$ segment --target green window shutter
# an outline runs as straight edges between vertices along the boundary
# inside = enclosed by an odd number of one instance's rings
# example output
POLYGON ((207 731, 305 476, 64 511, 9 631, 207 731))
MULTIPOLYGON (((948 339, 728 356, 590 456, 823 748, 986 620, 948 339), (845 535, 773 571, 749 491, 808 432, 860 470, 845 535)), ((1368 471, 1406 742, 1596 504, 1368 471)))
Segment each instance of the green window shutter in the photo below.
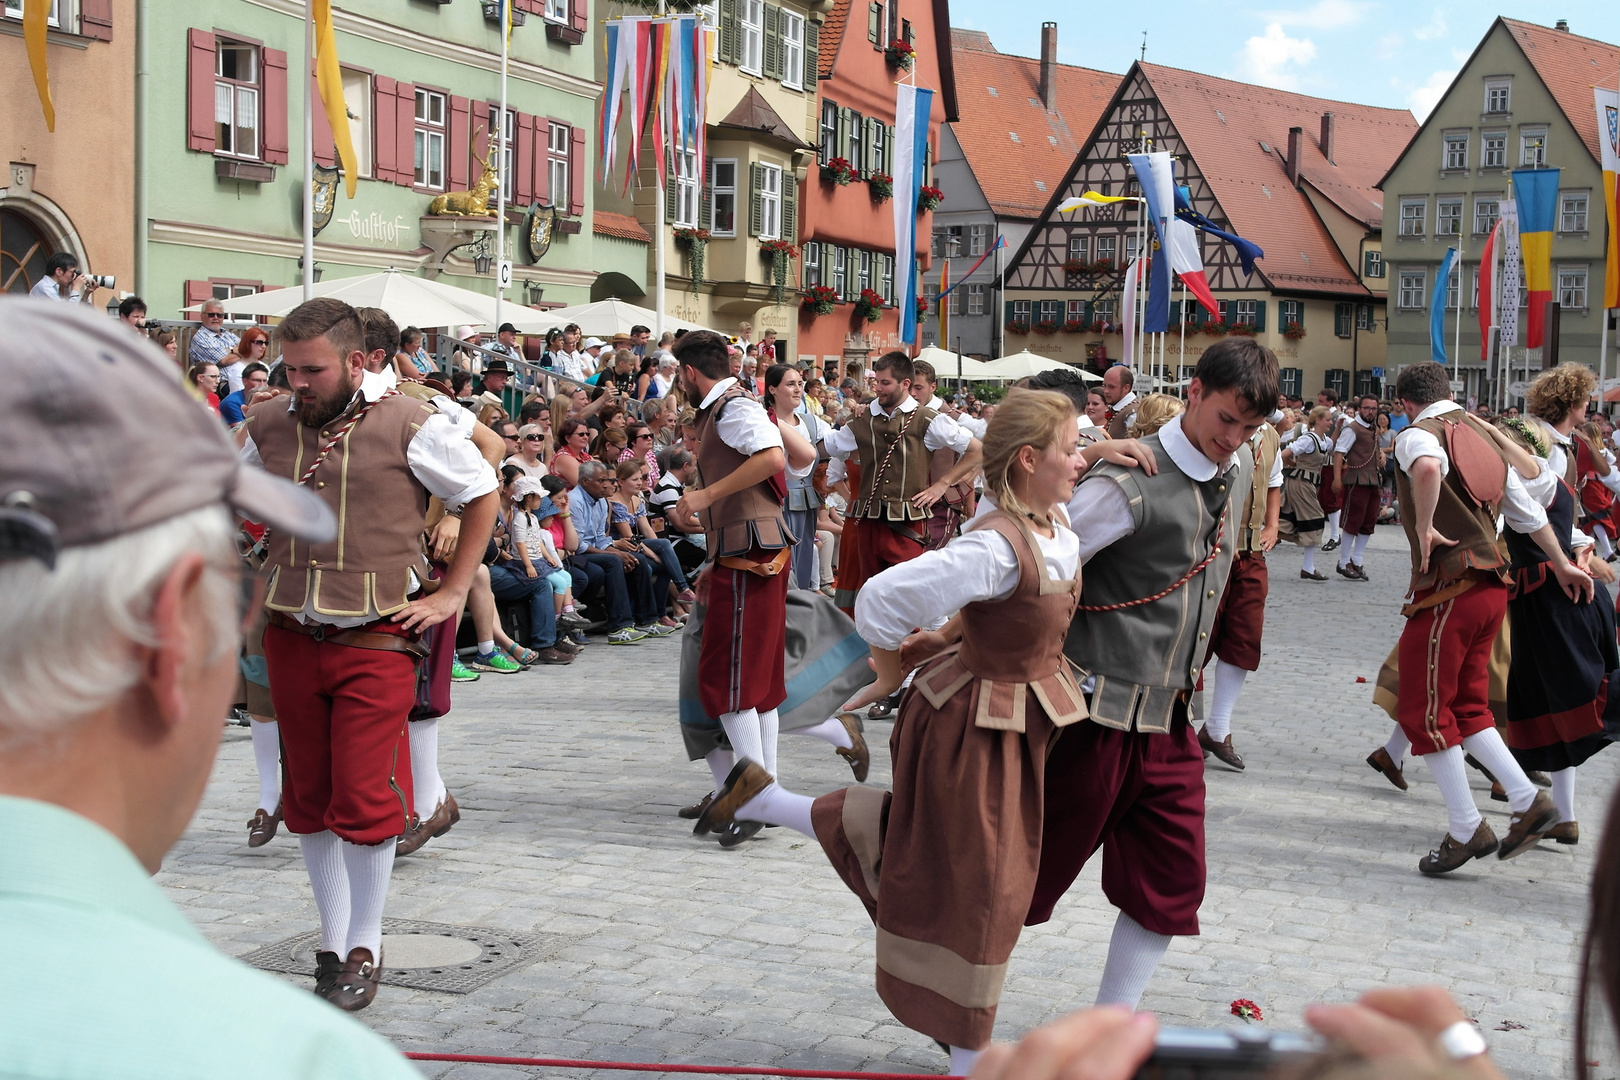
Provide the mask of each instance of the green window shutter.
POLYGON ((665 196, 665 224, 674 224, 678 210, 678 186, 674 172, 674 160, 672 151, 666 151, 665 156, 666 179, 665 196))
MULTIPOLYGON (((702 229, 712 229, 712 186, 709 181, 710 177, 706 177, 700 192, 700 201, 698 211, 698 227, 702 229)), ((712 164, 710 171, 712 176, 712 164)))
POLYGON ((886 171, 883 167, 883 161, 876 145, 876 132, 880 124, 879 119, 869 117, 864 121, 861 136, 864 143, 868 175, 886 171))
POLYGON ((869 3, 868 18, 868 39, 871 44, 881 47, 883 8, 881 3, 874 0, 869 3))
POLYGON ((1256 302, 1256 309, 1254 327, 1258 331, 1264 331, 1266 327, 1266 321, 1267 301, 1261 300, 1256 302))
POLYGON ((838 113, 836 147, 838 156, 849 160, 849 141, 852 111, 849 107, 839 107, 838 113))
POLYGON ((1371 252, 1363 252, 1363 259, 1362 276, 1372 276, 1373 262, 1371 252))
POLYGON ((738 63, 739 31, 737 5, 737 0, 719 0, 719 60, 731 63, 738 63))
POLYGON ((763 73, 766 78, 780 79, 784 77, 779 12, 779 8, 772 4, 765 4, 763 8, 763 37, 764 41, 763 54, 763 73))
POLYGON ((781 178, 781 196, 780 239, 796 244, 797 230, 796 209, 797 182, 795 173, 791 167, 783 167, 781 178))
POLYGON ((819 56, 819 34, 822 23, 806 20, 804 32, 804 44, 803 49, 804 67, 802 85, 807 92, 814 92, 818 78, 819 56))
POLYGON ((749 215, 749 232, 751 236, 758 236, 762 228, 762 190, 763 184, 762 177, 763 169, 759 163, 750 163, 750 192, 749 215))
POLYGON ((870 168, 864 143, 864 135, 866 128, 866 119, 857 111, 851 110, 849 129, 849 146, 847 156, 855 170, 856 178, 863 179, 868 176, 870 168))
POLYGON ((820 243, 819 252, 821 271, 820 284, 830 287, 834 286, 834 264, 833 245, 826 243, 820 243))

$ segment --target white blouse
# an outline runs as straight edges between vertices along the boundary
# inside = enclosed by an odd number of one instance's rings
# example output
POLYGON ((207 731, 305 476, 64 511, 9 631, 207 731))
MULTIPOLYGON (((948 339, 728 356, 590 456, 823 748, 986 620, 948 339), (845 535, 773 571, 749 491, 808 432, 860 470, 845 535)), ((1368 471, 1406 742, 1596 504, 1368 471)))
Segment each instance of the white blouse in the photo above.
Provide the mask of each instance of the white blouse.
MULTIPOLYGON (((976 529, 951 540, 947 546, 890 568, 869 579, 856 596, 855 615, 857 629, 863 639, 881 648, 893 650, 920 627, 933 626, 973 602, 1004 600, 1016 589, 1019 579, 1018 558, 1009 539, 992 529, 976 529)), ((1049 574, 1054 580, 1072 580, 1079 564, 1080 539, 1069 528, 1066 510, 1057 506, 1055 535, 1049 539, 1032 530, 1049 574)))

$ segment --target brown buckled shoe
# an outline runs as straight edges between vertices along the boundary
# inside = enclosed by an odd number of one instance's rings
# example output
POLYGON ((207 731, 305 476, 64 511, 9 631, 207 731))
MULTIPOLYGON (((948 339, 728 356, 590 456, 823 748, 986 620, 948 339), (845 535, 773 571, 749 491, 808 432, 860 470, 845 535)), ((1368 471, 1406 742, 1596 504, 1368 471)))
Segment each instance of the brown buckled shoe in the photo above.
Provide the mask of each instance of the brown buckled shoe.
POLYGON ((343 960, 335 952, 319 951, 316 954, 316 965, 314 993, 319 997, 328 998, 336 984, 343 967, 343 960))
POLYGON ((1542 834, 1542 839, 1548 839, 1563 845, 1576 845, 1579 841, 1579 827, 1576 821, 1561 821, 1542 834))
POLYGON ((250 848, 259 848, 273 839, 282 820, 282 807, 279 802, 273 815, 261 808, 257 809, 253 817, 248 823, 248 838, 247 843, 250 848))
POLYGON ((741 845, 761 831, 765 826, 762 822, 748 821, 735 821, 720 830, 718 841, 720 847, 728 850, 741 845))
POLYGON ((1525 811, 1511 815, 1509 828, 1497 852, 1499 860, 1512 858, 1530 848, 1559 821, 1559 814, 1554 804, 1547 794, 1538 791, 1532 803, 1525 811))
POLYGON ((1380 746, 1366 758, 1366 763, 1376 771, 1381 773, 1393 785, 1401 791, 1408 790, 1408 784, 1405 780, 1403 770, 1396 766, 1392 758, 1385 747, 1380 746))
POLYGON ((364 1009, 375 999, 382 970, 380 959, 374 959, 369 949, 355 947, 349 954, 327 999, 342 1010, 352 1012, 364 1009))
POLYGON ((1482 820, 1471 839, 1465 844, 1457 841, 1448 831, 1439 848, 1432 851, 1419 862, 1418 867, 1421 873, 1433 876, 1450 872, 1464 865, 1470 860, 1483 858, 1499 849, 1498 840, 1488 824, 1482 820))
POLYGON ((864 783, 868 776, 870 763, 870 752, 863 733, 864 725, 855 713, 845 711, 838 714, 837 718, 845 729, 852 741, 852 748, 835 748, 837 755, 848 762, 857 783, 864 783))
POLYGON ((447 793, 431 817, 425 820, 413 819, 412 826, 397 840, 395 853, 396 857, 412 854, 431 839, 441 836, 460 820, 459 808, 453 796, 447 793))
POLYGON ((1537 786, 1543 788, 1551 788, 1551 779, 1545 772, 1538 770, 1525 770, 1528 779, 1537 786))
POLYGON ((1242 771, 1246 768, 1242 757, 1233 749, 1230 732, 1221 742, 1216 742, 1207 733, 1207 725, 1201 725, 1197 735, 1199 744, 1207 756, 1212 754, 1223 763, 1237 771, 1242 771))
POLYGON ((716 792, 713 800, 698 818, 693 831, 696 836, 707 835, 733 823, 735 812, 774 782, 774 777, 756 762, 745 757, 739 759, 722 787, 716 792))
POLYGON ((681 808, 676 812, 679 818, 691 820, 699 818, 708 807, 715 797, 715 792, 710 792, 695 804, 681 808))
POLYGON ((1325 582, 1329 580, 1327 576, 1318 572, 1306 571, 1302 569, 1299 576, 1303 580, 1315 582, 1325 582))
POLYGON ((1352 563, 1351 568, 1357 579, 1363 582, 1371 582, 1367 574, 1363 565, 1358 563, 1352 563))

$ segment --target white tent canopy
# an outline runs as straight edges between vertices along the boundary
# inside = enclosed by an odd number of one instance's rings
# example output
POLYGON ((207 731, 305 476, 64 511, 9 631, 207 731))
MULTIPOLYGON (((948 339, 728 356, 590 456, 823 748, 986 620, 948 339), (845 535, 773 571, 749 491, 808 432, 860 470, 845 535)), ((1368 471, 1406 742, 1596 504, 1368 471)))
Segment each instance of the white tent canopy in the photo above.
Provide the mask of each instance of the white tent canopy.
POLYGON ((916 359, 932 364, 939 380, 962 378, 967 381, 982 381, 995 378, 984 371, 989 366, 984 362, 935 347, 924 347, 916 359))
POLYGON ((1076 372, 1087 382, 1101 382, 1101 377, 1090 371, 1081 367, 1031 353, 1027 349, 1018 353, 1003 357, 983 365, 985 372, 983 377, 1012 381, 1033 376, 1050 370, 1065 369, 1076 372))
MULTIPOLYGON (((376 307, 386 311, 399 326, 455 328, 467 324, 493 331, 495 304, 494 297, 391 269, 379 273, 324 280, 312 285, 314 297, 334 297, 357 307, 376 307)), ((220 301, 227 315, 283 317, 303 301, 302 288, 282 288, 220 301)), ((539 332, 559 324, 549 314, 508 302, 502 306, 502 322, 511 322, 521 333, 539 332)), ((184 310, 199 311, 201 303, 184 310)))
MULTIPOLYGON (((655 341, 659 328, 659 319, 653 310, 637 306, 616 298, 534 313, 542 316, 546 329, 577 323, 583 334, 607 340, 616 334, 628 334, 633 326, 642 325, 653 329, 655 341)), ((666 315, 662 320, 662 330, 667 331, 711 329, 666 315)))

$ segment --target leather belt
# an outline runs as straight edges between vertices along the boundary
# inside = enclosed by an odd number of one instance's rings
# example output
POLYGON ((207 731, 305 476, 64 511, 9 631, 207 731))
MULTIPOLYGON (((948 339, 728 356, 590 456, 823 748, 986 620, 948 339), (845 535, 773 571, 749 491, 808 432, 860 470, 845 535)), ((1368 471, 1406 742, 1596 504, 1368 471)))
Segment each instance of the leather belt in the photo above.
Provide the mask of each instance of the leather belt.
POLYGON ((394 625, 383 619, 352 628, 339 628, 320 623, 305 624, 280 612, 270 612, 268 622, 271 626, 313 638, 318 642, 372 650, 401 652, 420 658, 428 656, 429 647, 423 636, 408 636, 393 632, 375 630, 374 627, 394 625))

